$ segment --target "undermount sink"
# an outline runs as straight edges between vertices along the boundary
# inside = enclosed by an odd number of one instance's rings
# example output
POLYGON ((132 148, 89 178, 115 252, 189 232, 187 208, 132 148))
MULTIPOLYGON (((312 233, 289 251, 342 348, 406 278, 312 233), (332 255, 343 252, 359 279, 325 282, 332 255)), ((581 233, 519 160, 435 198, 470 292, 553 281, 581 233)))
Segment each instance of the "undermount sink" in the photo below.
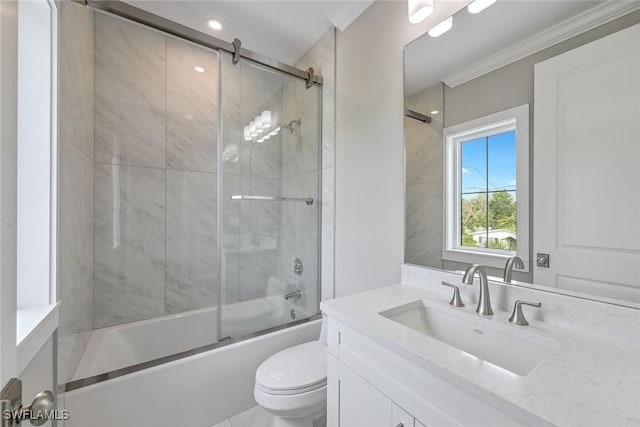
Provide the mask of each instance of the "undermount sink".
POLYGON ((382 316, 465 352, 471 355, 521 376, 527 375, 556 344, 554 340, 517 329, 518 327, 507 324, 501 324, 496 320, 485 318, 447 306, 441 306, 419 300, 380 312, 382 316))

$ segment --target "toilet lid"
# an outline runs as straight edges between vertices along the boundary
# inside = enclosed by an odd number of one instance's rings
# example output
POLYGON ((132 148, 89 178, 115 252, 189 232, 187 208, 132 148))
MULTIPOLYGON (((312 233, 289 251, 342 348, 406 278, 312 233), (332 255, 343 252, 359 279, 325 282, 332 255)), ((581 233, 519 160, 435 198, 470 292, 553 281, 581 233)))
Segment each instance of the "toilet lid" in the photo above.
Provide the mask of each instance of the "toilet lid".
POLYGON ((327 357, 326 346, 317 340, 291 347, 273 355, 260 365, 256 372, 256 382, 261 388, 275 392, 310 390, 326 385, 327 365, 327 357))

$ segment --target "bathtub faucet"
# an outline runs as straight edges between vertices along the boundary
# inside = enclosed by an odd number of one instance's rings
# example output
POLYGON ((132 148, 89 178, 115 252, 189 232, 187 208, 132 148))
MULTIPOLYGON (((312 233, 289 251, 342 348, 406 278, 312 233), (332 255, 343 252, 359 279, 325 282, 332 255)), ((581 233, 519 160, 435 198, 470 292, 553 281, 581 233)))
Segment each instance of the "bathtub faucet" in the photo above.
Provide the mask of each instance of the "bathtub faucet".
POLYGON ((295 290, 295 291, 285 294, 284 298, 286 299, 284 300, 289 300, 289 299, 293 298, 296 300, 300 299, 302 295, 302 291, 298 289, 295 290))

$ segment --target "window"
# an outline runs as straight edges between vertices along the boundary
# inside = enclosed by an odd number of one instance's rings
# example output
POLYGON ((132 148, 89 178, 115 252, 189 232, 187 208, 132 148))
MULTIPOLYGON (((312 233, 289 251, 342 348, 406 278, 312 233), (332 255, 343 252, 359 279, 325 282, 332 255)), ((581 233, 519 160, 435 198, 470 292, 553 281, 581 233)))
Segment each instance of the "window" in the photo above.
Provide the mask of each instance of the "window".
POLYGON ((56 289, 56 222, 57 178, 57 93, 57 8, 54 0, 33 0, 18 2, 18 52, 17 71, 18 94, 17 117, 17 284, 17 337, 19 363, 27 363, 42 346, 49 334, 30 334, 36 327, 53 332, 57 326, 56 289))
POLYGON ((528 272, 529 244, 528 206, 529 202, 528 150, 529 116, 528 104, 444 129, 446 157, 445 162, 445 229, 443 259, 469 263, 481 263, 485 265, 502 268, 507 257, 516 255, 523 259, 528 272))

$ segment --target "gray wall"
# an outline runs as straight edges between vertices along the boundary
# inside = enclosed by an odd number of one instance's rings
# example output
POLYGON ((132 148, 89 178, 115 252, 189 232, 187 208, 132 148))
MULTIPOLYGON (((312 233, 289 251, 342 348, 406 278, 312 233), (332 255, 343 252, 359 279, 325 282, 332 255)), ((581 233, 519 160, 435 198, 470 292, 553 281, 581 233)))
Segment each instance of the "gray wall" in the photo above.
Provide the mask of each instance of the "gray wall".
POLYGON ((344 31, 337 35, 336 113, 336 238, 335 279, 336 297, 394 283, 400 282, 400 266, 404 258, 404 139, 403 50, 405 45, 460 8, 458 3, 441 3, 433 15, 418 25, 408 23, 406 1, 376 1, 344 31))

